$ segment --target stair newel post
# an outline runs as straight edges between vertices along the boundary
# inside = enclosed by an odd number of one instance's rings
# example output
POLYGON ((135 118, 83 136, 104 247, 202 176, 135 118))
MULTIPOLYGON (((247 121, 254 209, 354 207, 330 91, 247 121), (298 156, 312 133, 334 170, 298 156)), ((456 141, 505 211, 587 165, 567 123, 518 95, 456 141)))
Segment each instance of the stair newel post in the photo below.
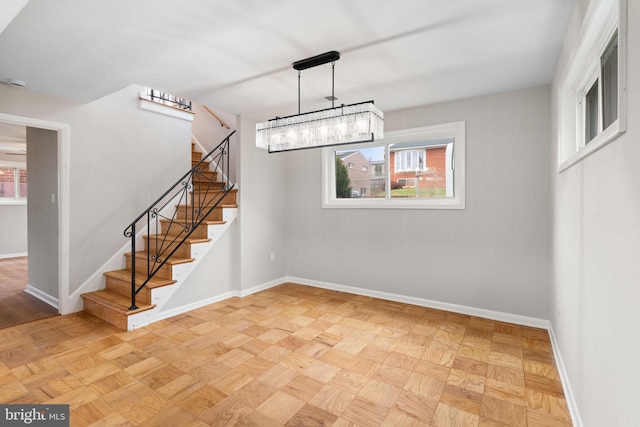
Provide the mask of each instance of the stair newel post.
MULTIPOLYGON (((186 220, 185 219, 185 223, 190 224, 193 229, 193 225, 199 221, 202 214, 202 211, 196 208, 195 204, 193 202, 191 203, 192 209, 192 213, 190 221, 186 220), (198 212, 198 215, 195 213, 198 212)), ((191 183, 192 195, 195 194, 196 190, 200 191, 200 188, 196 188, 196 178, 200 177, 202 173, 200 170, 193 170, 191 174, 190 181, 191 183)), ((185 191, 188 191, 189 185, 185 186, 185 191)), ((185 195, 188 197, 188 194, 185 195)), ((185 218, 189 218, 188 216, 185 218)))
MULTIPOLYGON (((184 206, 185 214, 185 218, 187 219, 190 217, 192 218, 192 222, 196 216, 196 208, 194 204, 187 201, 184 206), (191 211, 191 215, 189 216, 189 210, 191 211)), ((188 194, 186 194, 184 199, 188 199, 188 194)), ((195 188, 194 186, 194 190, 195 192, 195 188)), ((193 177, 192 180, 193 182, 193 177)))
POLYGON ((225 176, 227 177, 227 181, 225 184, 225 189, 228 190, 231 186, 231 178, 229 175, 231 169, 229 169, 229 157, 231 157, 230 147, 231 141, 231 137, 230 135, 227 139, 226 147, 227 155, 227 168, 225 176))
MULTIPOLYGON (((149 277, 151 269, 151 253, 150 255, 151 249, 149 245, 147 256, 148 254, 146 261, 147 265, 146 267, 147 277, 149 277)), ((149 233, 151 232, 150 219, 150 211, 147 211, 147 229, 149 233)), ((154 234, 157 236, 159 232, 158 223, 158 218, 156 214, 155 219, 155 227, 154 234)), ((154 259, 158 258, 161 249, 156 244, 154 259)), ((135 275, 135 269, 134 271, 134 277, 135 275)))
POLYGON ((136 310, 137 308, 135 298, 136 300, 136 287, 135 283, 136 267, 135 265, 136 261, 135 253, 136 247, 136 241, 135 243, 136 235, 136 227, 135 222, 131 225, 131 249, 132 253, 131 262, 131 267, 132 271, 131 276, 131 305, 128 310, 136 310))

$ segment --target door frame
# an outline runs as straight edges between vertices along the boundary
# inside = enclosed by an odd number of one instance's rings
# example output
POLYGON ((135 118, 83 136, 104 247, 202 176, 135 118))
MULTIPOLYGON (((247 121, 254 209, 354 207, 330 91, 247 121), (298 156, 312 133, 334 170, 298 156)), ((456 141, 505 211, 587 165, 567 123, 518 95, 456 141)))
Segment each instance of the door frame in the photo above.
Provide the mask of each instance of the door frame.
POLYGON ((58 310, 60 314, 70 314, 69 293, 69 267, 70 263, 69 256, 69 215, 70 211, 69 204, 69 125, 65 124, 26 117, 0 113, 0 122, 57 131, 57 147, 58 181, 57 185, 58 199, 58 310))

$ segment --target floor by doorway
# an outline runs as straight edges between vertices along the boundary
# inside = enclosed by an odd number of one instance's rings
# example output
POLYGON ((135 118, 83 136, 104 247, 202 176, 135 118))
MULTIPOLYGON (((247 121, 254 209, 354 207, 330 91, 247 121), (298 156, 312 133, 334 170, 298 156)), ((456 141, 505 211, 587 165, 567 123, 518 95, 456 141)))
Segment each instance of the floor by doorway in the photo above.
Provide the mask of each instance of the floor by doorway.
POLYGON ((44 318, 58 315, 58 310, 37 298, 25 292, 27 286, 28 268, 28 257, 5 258, 0 260, 0 329, 26 323, 44 318))

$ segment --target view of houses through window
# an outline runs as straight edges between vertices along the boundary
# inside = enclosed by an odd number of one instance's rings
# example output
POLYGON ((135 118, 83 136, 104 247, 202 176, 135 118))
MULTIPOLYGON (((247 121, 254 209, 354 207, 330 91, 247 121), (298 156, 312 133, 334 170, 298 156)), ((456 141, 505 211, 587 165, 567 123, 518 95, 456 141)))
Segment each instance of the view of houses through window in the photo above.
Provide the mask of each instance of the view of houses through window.
POLYGON ((356 149, 335 151, 336 163, 336 198, 434 198, 453 197, 453 138, 440 138, 431 140, 406 142, 356 149), (389 186, 389 193, 387 197, 387 186, 389 186))
POLYGON ((11 167, 0 167, 0 201, 6 201, 27 198, 27 173, 26 169, 11 167))
POLYGON ((322 159, 322 208, 377 209, 465 209, 465 121, 459 121, 385 132, 384 139, 365 143, 324 147, 322 159))

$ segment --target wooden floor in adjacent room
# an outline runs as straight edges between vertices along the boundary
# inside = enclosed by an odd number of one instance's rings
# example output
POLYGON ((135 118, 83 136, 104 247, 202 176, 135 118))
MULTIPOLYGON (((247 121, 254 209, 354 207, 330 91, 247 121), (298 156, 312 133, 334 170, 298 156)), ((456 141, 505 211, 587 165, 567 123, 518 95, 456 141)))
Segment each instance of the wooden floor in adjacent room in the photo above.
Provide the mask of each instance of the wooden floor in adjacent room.
POLYGON ((28 257, 24 257, 6 258, 0 259, 0 329, 25 323, 40 319, 57 315, 58 310, 37 298, 25 292, 28 280, 28 257))
POLYGON ((225 300, 131 332, 123 332, 102 321, 82 313, 52 318, 0 330, 0 403, 71 404, 71 426, 101 425, 188 426, 225 425, 252 426, 571 426, 570 417, 546 331, 469 316, 293 284, 285 284, 247 297, 225 300))

